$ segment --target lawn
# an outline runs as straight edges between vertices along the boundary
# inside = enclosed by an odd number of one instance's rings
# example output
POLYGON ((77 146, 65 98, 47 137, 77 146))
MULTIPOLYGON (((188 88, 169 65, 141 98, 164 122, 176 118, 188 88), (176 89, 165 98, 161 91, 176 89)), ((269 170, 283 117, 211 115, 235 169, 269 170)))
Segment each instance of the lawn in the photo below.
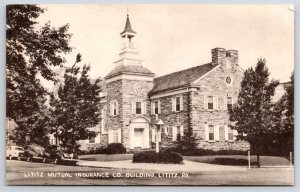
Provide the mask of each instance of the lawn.
POLYGON ((115 154, 111 155, 101 154, 94 154, 90 155, 85 155, 79 156, 80 161, 81 160, 96 161, 115 161, 128 160, 132 160, 133 156, 133 154, 115 154))
MULTIPOLYGON (((213 164, 227 165, 246 166, 248 165, 248 156, 238 155, 212 155, 210 156, 183 156, 184 160, 187 160, 197 162, 213 164)), ((80 161, 81 160, 96 161, 113 161, 132 160, 133 158, 133 154, 116 154, 112 155, 100 154, 92 154, 90 155, 85 155, 79 156, 80 161)), ((283 157, 265 156, 261 156, 260 158, 261 166, 289 166, 289 161, 287 158, 283 157)), ((257 161, 256 156, 251 156, 251 166, 255 166, 257 165, 257 161)))
MULTIPOLYGON (((187 160, 197 162, 213 164, 232 165, 248 165, 248 156, 238 155, 214 155, 210 156, 184 156, 184 159, 187 160)), ((261 156, 260 159, 261 166, 289 166, 290 163, 288 159, 284 157, 265 156, 261 156)), ((253 166, 257 165, 257 157, 255 156, 251 156, 251 165, 253 166)))

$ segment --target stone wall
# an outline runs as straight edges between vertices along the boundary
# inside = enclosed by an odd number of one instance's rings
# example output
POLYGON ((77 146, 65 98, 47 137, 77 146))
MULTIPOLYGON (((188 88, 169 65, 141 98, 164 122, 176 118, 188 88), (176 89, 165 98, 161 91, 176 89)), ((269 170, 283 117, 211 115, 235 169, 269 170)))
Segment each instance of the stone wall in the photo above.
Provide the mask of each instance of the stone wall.
MULTIPOLYGON (((200 139, 199 143, 199 147, 217 150, 222 149, 237 149, 241 150, 248 149, 249 145, 244 142, 231 142, 225 141, 225 132, 224 125, 229 125, 229 116, 228 111, 224 106, 225 101, 224 97, 232 97, 237 99, 240 87, 240 83, 243 77, 243 71, 238 67, 237 62, 238 60, 236 51, 232 50, 226 52, 228 56, 224 59, 216 59, 214 60, 222 61, 219 67, 203 78, 196 83, 200 88, 198 91, 193 91, 191 94, 191 101, 190 105, 191 109, 191 126, 198 139, 200 139), (205 124, 219 125, 219 137, 220 135, 219 141, 213 142, 209 142, 205 141, 205 124), (218 108, 213 110, 205 109, 204 104, 204 95, 209 96, 214 96, 218 97, 218 108), (230 77, 232 81, 232 84, 226 84, 226 77, 230 77)), ((223 57, 225 54, 219 54, 223 57)))
POLYGON ((130 120, 131 120, 137 117, 143 117, 150 120, 150 102, 148 98, 148 94, 153 87, 153 83, 152 81, 130 80, 123 79, 122 82, 122 89, 119 91, 122 91, 122 101, 121 105, 123 109, 119 111, 122 117, 122 142, 126 148, 130 148, 130 120), (146 114, 140 115, 139 113, 138 115, 132 114, 132 101, 145 101, 146 103, 146 114), (137 83, 138 83, 141 88, 141 90, 137 92, 136 93, 135 87, 137 83))

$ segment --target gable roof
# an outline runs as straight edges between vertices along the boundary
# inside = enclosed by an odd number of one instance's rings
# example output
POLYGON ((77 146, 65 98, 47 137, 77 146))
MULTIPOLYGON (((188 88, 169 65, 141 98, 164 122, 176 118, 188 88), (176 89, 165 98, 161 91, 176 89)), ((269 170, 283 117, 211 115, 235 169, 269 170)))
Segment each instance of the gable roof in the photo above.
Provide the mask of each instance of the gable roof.
POLYGON ((116 67, 115 67, 109 74, 105 76, 105 80, 106 79, 122 74, 140 75, 145 76, 149 76, 153 77, 156 75, 148 69, 142 66, 134 65, 121 65, 116 67))
POLYGON ((219 65, 213 65, 212 63, 208 63, 206 64, 194 67, 184 70, 176 72, 170 74, 155 78, 154 80, 154 84, 153 88, 150 93, 150 95, 152 95, 162 91, 165 91, 173 89, 185 87, 190 85, 199 78, 201 77, 214 68, 218 66, 219 65))

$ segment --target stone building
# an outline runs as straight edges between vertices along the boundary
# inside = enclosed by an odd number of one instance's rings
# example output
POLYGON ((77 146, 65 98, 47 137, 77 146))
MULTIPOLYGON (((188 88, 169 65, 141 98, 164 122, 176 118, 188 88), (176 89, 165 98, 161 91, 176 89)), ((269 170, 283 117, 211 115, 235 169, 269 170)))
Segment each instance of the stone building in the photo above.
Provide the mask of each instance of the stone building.
POLYGON ((157 137, 161 145, 170 145, 179 138, 190 131, 199 139, 199 147, 217 150, 224 149, 239 149, 245 150, 249 147, 247 143, 235 141, 236 130, 232 130, 228 127, 229 121, 228 111, 236 101, 240 87, 240 83, 243 76, 243 71, 239 65, 238 51, 234 50, 227 50, 223 48, 216 48, 212 49, 212 61, 209 63, 155 78, 155 74, 145 67, 143 61, 139 56, 138 51, 134 45, 134 39, 136 32, 132 29, 128 14, 124 30, 120 33, 123 43, 123 47, 120 52, 118 60, 114 62, 115 67, 110 73, 106 75, 102 83, 101 102, 101 122, 99 126, 91 129, 97 132, 98 136, 94 139, 85 141, 86 145, 116 143, 122 143, 128 149, 145 149, 152 148, 155 142, 157 137), (158 133, 156 136, 156 123, 159 118, 165 124, 158 129, 158 133))

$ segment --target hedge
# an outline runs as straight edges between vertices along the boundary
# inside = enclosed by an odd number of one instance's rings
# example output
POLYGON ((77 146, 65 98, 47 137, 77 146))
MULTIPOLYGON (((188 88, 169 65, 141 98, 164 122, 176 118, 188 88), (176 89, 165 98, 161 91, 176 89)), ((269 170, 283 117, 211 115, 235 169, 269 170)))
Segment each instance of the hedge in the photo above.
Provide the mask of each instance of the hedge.
POLYGON ((200 149, 194 149, 193 151, 189 151, 181 150, 180 148, 176 147, 172 147, 164 149, 164 152, 174 152, 179 153, 185 156, 197 156, 214 155, 247 155, 247 151, 237 150, 220 150, 216 151, 208 149, 204 149, 198 148, 200 149))
POLYGON ((106 154, 122 154, 126 153, 126 149, 123 144, 119 143, 112 143, 108 144, 108 145, 106 149, 106 154))
POLYGON ((153 151, 144 151, 146 152, 142 152, 134 154, 132 163, 157 163, 176 164, 181 164, 183 160, 182 156, 178 153, 170 152, 163 152, 157 153, 153 151))

